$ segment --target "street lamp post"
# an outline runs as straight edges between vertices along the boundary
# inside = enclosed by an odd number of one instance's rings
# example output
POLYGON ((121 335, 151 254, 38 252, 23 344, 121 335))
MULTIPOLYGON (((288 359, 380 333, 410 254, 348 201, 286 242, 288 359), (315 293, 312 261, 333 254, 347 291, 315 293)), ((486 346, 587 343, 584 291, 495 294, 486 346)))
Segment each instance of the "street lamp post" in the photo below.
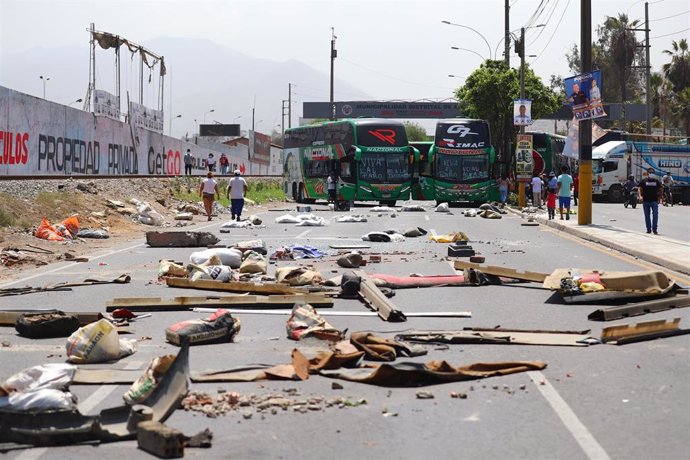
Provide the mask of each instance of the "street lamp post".
POLYGON ((42 80, 43 84, 43 99, 47 98, 46 97, 46 83, 49 79, 50 81, 50 77, 44 77, 42 74, 39 78, 42 80))
POLYGON ((453 46, 451 46, 451 49, 456 50, 458 50, 470 52, 478 56, 482 59, 482 61, 486 60, 486 58, 479 53, 475 51, 469 49, 453 46))
POLYGON ((206 116, 207 114, 215 112, 215 109, 211 109, 211 110, 205 113, 203 119, 204 125, 206 122, 205 123, 206 116))
POLYGON ((178 115, 174 117, 170 117, 169 124, 169 136, 172 136, 172 122, 174 118, 181 118, 182 116, 183 115, 179 114, 178 115))
POLYGON ((237 120, 242 118, 242 115, 240 115, 236 117, 233 119, 233 123, 234 125, 236 120, 237 122, 237 120))
POLYGON ((80 98, 68 104, 69 108, 70 107, 74 104, 77 103, 81 103, 83 100, 80 98))
POLYGON ((475 29, 471 27, 460 24, 455 23, 445 20, 440 21, 444 24, 451 25, 468 29, 474 32, 480 36, 483 39, 487 46, 489 51, 489 59, 492 59, 492 50, 490 45, 487 39, 480 32, 475 29))

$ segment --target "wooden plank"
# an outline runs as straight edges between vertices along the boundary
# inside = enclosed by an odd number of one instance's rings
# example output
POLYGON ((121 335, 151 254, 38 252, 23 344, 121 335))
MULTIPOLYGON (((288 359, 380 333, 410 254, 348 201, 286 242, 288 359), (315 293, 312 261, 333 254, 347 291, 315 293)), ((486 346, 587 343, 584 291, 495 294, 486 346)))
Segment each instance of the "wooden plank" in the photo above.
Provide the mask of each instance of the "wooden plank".
MULTIPOLYGON (((442 312, 406 312, 404 316, 408 317, 455 318, 472 318, 472 313, 468 311, 457 311, 451 312, 446 311, 442 312)), ((378 313, 371 311, 319 311, 320 316, 343 317, 373 317, 378 316, 378 313)), ((246 310, 228 309, 230 314, 243 314, 266 315, 288 315, 292 313, 292 309, 276 310, 246 310)), ((208 308, 194 308, 192 311, 206 313, 213 313, 216 309, 208 308)))
POLYGON ((370 245, 362 244, 329 244, 329 248, 334 249, 346 249, 350 250, 355 249, 370 249, 371 247, 370 245))
POLYGON ((328 308, 333 307, 333 299, 322 295, 312 294, 300 295, 280 295, 266 296, 250 295, 194 297, 178 297, 171 299, 164 299, 152 297, 142 298, 116 298, 106 302, 106 311, 111 312, 119 308, 126 308, 134 312, 159 311, 186 311, 194 307, 213 307, 212 310, 223 307, 270 308, 282 308, 299 303, 308 303, 315 307, 328 308))
MULTIPOLYGON (((14 327, 19 316, 25 313, 48 313, 55 310, 5 310, 0 312, 0 326, 10 327, 14 327)), ((68 315, 76 316, 81 326, 97 321, 104 316, 99 312, 64 312, 68 315)))
POLYGON ((388 299, 368 275, 364 271, 356 270, 353 273, 361 279, 360 288, 359 292, 360 296, 383 320, 393 322, 403 322, 407 319, 404 313, 397 309, 395 305, 388 299))
POLYGON ((639 338, 679 330, 680 318, 676 318, 670 321, 662 320, 643 322, 635 324, 631 324, 607 327, 602 330, 602 342, 616 342, 620 340, 631 338, 639 338))
POLYGON ((454 262, 454 266, 455 270, 473 269, 480 271, 486 274, 509 278, 542 283, 549 274, 526 271, 519 271, 514 269, 503 267, 484 265, 458 260, 454 262))
POLYGON ((690 307, 690 295, 684 294, 661 299, 635 303, 621 306, 616 306, 604 309, 599 309, 592 312, 588 315, 588 320, 599 321, 609 321, 629 317, 643 315, 671 309, 679 308, 690 307))
POLYGON ((222 282, 211 280, 197 280, 193 281, 185 278, 179 278, 169 277, 166 281, 167 286, 172 287, 231 292, 260 294, 271 295, 285 295, 306 293, 306 290, 297 289, 284 284, 276 283, 257 284, 246 282, 222 282))

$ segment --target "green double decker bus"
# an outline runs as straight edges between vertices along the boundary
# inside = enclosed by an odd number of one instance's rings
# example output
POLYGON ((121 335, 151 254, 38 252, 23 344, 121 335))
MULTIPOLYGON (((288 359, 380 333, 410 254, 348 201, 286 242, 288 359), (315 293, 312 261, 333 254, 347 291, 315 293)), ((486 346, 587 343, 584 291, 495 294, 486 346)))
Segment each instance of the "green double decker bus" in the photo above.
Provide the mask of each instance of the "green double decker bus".
POLYGON ((434 141, 425 160, 428 164, 420 164, 420 189, 425 200, 434 200, 438 203, 445 202, 480 202, 495 201, 500 198, 496 182, 491 173, 495 159, 495 151, 491 143, 489 125, 487 121, 474 119, 447 119, 437 121, 434 141))
POLYGON ((381 119, 344 119, 288 129, 284 134, 283 142, 284 174, 284 192, 298 202, 311 202, 328 197, 327 179, 330 174, 336 178, 338 199, 342 201, 373 201, 393 205, 398 200, 409 200, 413 168, 418 158, 418 151, 409 145, 404 125, 396 121, 381 119))

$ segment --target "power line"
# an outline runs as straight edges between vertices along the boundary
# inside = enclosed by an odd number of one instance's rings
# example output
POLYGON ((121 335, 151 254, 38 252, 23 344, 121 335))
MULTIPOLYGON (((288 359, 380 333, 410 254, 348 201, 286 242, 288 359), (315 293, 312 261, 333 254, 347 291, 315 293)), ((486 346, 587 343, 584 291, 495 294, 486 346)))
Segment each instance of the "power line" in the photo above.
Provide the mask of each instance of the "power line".
POLYGON ((669 16, 664 17, 650 20, 650 22, 654 22, 663 20, 675 17, 689 13, 690 13, 690 10, 689 10, 669 16))
POLYGON ((548 25, 558 5, 560 0, 556 0, 553 7, 548 15, 543 27, 540 27, 538 33, 534 39, 527 45, 530 46, 536 42, 544 31, 548 25))
POLYGON ((570 0, 568 0, 559 20, 555 27, 551 36, 542 50, 537 57, 531 62, 533 63, 537 61, 549 45, 554 37, 564 17, 570 3, 570 0))
POLYGON ((439 86, 423 84, 424 83, 413 82, 405 80, 389 75, 380 72, 366 67, 349 60, 345 58, 338 58, 343 61, 347 62, 355 66, 376 74, 398 81, 409 84, 417 86, 421 86, 439 89, 447 89, 447 88, 439 86))
POLYGON ((539 18, 543 13, 547 6, 550 1, 551 0, 545 0, 547 1, 542 0, 537 8, 537 9, 530 19, 528 21, 525 26, 525 28, 526 28, 533 25, 537 23, 539 18))
POLYGON ((690 30, 690 28, 686 28, 678 31, 663 35, 652 37, 650 37, 650 40, 653 39, 665 37, 688 31, 690 30))

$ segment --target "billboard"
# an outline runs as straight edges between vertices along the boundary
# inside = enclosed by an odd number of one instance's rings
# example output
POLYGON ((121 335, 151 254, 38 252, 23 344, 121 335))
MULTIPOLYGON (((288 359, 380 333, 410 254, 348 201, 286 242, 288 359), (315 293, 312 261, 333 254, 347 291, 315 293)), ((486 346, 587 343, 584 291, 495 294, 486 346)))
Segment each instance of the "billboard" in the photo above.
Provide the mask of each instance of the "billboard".
POLYGON ((332 115, 336 118, 355 118, 362 117, 385 118, 454 118, 461 117, 462 113, 457 102, 405 102, 350 101, 346 102, 336 102, 332 104, 328 102, 303 102, 303 117, 308 119, 321 118, 329 119, 332 115), (333 109, 335 105, 335 114, 333 109))
POLYGON ((516 177, 519 182, 529 182, 532 178, 534 167, 534 163, 532 154, 533 142, 532 134, 518 134, 516 145, 516 177))
POLYGON ((599 118, 606 116, 603 106, 601 91, 601 71, 597 70, 592 72, 571 77, 564 80, 566 90, 567 98, 571 105, 574 116, 576 120, 581 120, 599 118))
POLYGON ((269 165, 271 160, 271 137, 268 135, 253 131, 249 131, 249 141, 252 146, 253 144, 251 161, 258 164, 269 165))
POLYGON ((163 112, 155 109, 151 109, 143 105, 130 101, 129 106, 129 114, 135 125, 135 126, 160 133, 163 133, 164 125, 163 112))
POLYGON ((209 137, 238 137, 241 135, 240 130, 240 124, 217 124, 202 124, 198 127, 200 128, 199 135, 209 137))
POLYGON ((95 90, 93 94, 93 110, 95 115, 100 116, 106 116, 115 120, 120 120, 120 109, 118 97, 103 90, 95 90))

